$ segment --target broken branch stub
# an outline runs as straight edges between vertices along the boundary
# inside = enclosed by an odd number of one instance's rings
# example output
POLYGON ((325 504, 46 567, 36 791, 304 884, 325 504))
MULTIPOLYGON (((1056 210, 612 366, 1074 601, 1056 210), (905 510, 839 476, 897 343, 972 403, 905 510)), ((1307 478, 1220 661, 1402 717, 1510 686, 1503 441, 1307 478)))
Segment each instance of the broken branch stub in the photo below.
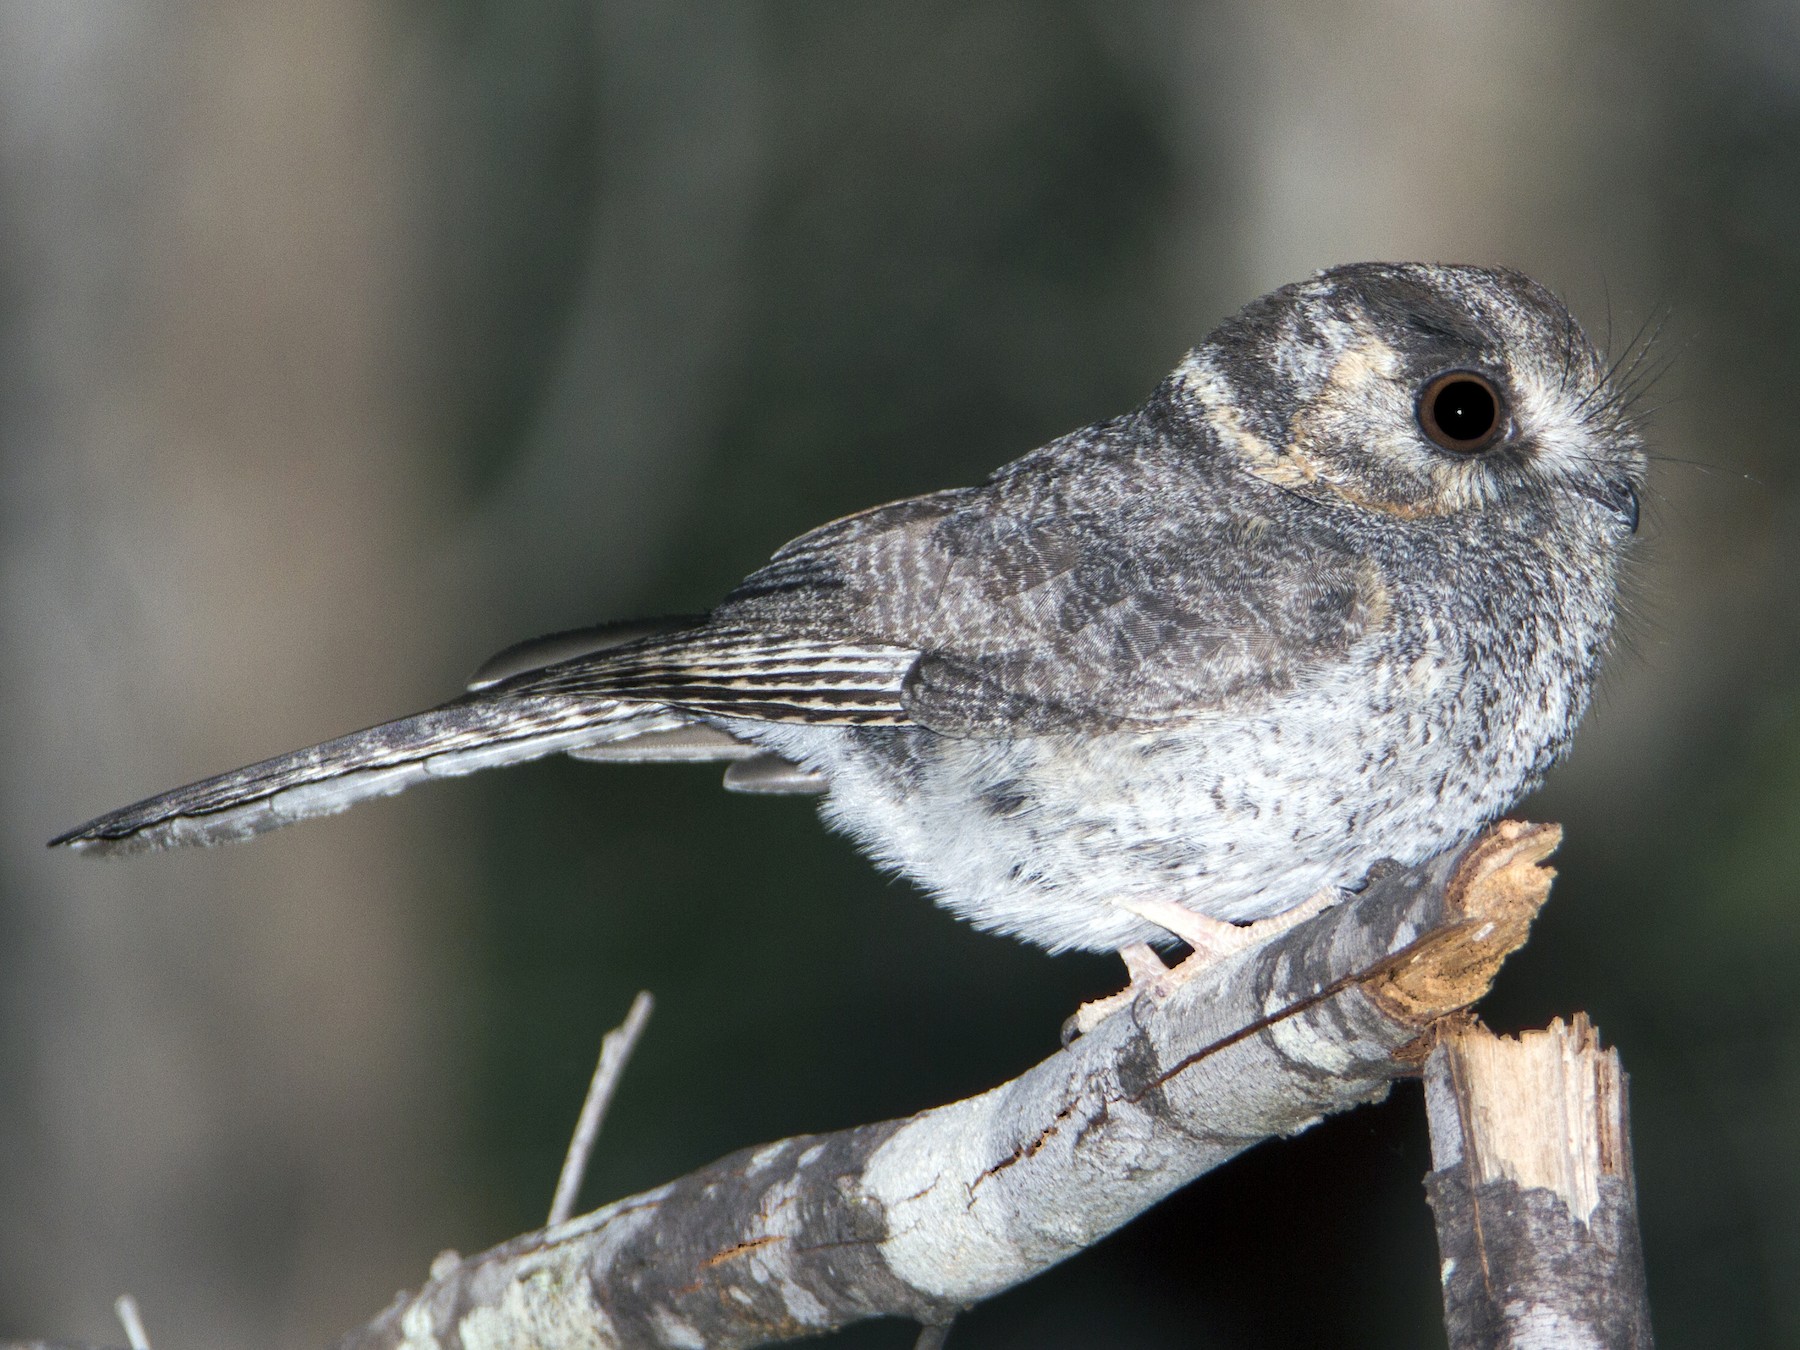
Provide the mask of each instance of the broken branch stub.
POLYGON ((1426 1062, 1424 1075, 1434 1170, 1425 1182, 1438 1227, 1446 1326, 1452 1350, 1550 1346, 1579 1350, 1649 1350, 1652 1340, 1631 1158, 1626 1080, 1616 1050, 1605 1050, 1584 1014, 1567 1026, 1558 1019, 1546 1030, 1506 1039, 1473 1022, 1445 1029, 1426 1062))
POLYGON ((936 1324, 1086 1248, 1182 1185, 1266 1138, 1297 1133, 1329 1114, 1384 1097, 1393 1078, 1412 1070, 1425 1029, 1480 997, 1548 894, 1551 872, 1541 864, 1561 837, 1557 827, 1505 822, 1468 847, 1413 868, 1381 867, 1360 894, 1260 946, 1201 969, 1177 968, 1160 997, 1143 996, 1018 1078, 978 1096, 895 1121, 749 1148, 661 1187, 467 1259, 439 1258, 428 1284, 343 1340, 341 1350, 519 1344, 587 1350, 751 1346, 818 1334, 863 1318, 890 1315, 936 1324))

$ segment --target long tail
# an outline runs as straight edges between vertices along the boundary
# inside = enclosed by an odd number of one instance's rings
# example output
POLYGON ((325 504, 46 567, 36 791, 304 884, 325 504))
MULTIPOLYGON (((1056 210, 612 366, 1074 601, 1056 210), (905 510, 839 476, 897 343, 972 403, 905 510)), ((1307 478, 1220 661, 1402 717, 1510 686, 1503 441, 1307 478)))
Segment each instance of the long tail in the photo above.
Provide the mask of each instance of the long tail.
POLYGON ((243 839, 306 818, 340 812, 361 801, 398 792, 417 783, 574 751, 584 758, 630 761, 741 760, 760 754, 757 748, 661 706, 610 700, 512 694, 482 690, 433 709, 181 787, 106 814, 50 841, 83 852, 115 854, 243 839))

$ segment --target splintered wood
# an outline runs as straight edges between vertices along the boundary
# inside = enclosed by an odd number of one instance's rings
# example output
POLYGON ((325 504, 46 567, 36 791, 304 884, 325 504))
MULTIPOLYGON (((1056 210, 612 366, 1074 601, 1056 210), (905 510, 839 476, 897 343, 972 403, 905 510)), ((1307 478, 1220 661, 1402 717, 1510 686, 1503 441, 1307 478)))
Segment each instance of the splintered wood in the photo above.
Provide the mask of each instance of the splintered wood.
MULTIPOLYGON (((1601 1175, 1622 1176, 1627 1159, 1624 1141, 1624 1079, 1616 1051, 1601 1051, 1597 1034, 1584 1014, 1577 1014, 1568 1028, 1558 1019, 1545 1031, 1524 1033, 1515 1041, 1466 1030, 1457 1034, 1451 1069, 1466 1085, 1480 1085, 1480 1094, 1458 1093, 1462 1130, 1433 1135, 1448 1148, 1467 1147, 1467 1162, 1477 1183, 1506 1179, 1524 1187, 1549 1189, 1561 1197, 1575 1218, 1585 1223, 1598 1203, 1601 1175)), ((1458 1157, 1433 1155, 1436 1168, 1459 1162, 1458 1157)))
POLYGON ((1473 1005, 1488 991, 1506 957, 1526 942, 1532 922, 1547 899, 1556 872, 1544 862, 1559 845, 1563 834, 1559 825, 1503 821, 1482 836, 1462 856, 1444 891, 1444 924, 1411 945, 1371 988, 1371 995, 1395 1014, 1425 1025, 1453 1011, 1473 1005))
POLYGON ((1426 1062, 1425 1081, 1434 1169, 1426 1184, 1439 1230, 1447 1330, 1452 1350, 1648 1347, 1651 1342, 1630 1152, 1626 1081, 1616 1051, 1605 1050, 1584 1014, 1566 1025, 1558 1019, 1546 1030, 1503 1039, 1473 1021, 1446 1029, 1426 1062))

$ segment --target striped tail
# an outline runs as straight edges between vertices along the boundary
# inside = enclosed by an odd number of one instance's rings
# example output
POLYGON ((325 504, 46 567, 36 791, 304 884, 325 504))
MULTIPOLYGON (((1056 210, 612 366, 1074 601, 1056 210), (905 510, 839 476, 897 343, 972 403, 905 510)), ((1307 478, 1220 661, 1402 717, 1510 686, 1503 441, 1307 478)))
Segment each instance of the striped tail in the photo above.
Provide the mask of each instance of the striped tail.
POLYGON ((100 817, 51 841, 83 852, 124 853, 244 839, 297 820, 339 812, 367 798, 394 794, 418 782, 565 753, 584 759, 632 762, 733 761, 725 787, 747 793, 810 793, 824 790, 823 779, 718 728, 716 720, 857 726, 907 724, 901 689, 918 651, 890 644, 772 635, 687 618, 609 625, 554 634, 509 648, 481 667, 465 696, 424 712, 182 787, 100 817))
POLYGON ((84 853, 123 854, 187 845, 208 845, 247 838, 298 820, 340 812, 365 799, 395 794, 417 783, 540 758, 558 752, 585 751, 584 758, 620 760, 739 760, 758 753, 757 749, 661 706, 613 700, 524 695, 497 690, 474 693, 432 709, 178 788, 106 814, 50 841, 84 853))

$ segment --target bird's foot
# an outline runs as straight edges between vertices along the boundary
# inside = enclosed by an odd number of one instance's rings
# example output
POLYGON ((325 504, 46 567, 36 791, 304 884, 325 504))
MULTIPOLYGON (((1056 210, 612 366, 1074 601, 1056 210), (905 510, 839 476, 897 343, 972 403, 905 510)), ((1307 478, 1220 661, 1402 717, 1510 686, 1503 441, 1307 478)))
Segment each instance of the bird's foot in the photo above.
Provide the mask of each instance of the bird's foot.
POLYGON ((1233 955, 1261 945, 1275 936, 1321 913, 1340 897, 1341 891, 1330 886, 1290 910, 1247 924, 1237 924, 1200 914, 1172 901, 1153 898, 1120 898, 1112 903, 1168 931, 1191 947, 1193 953, 1177 967, 1191 973, 1233 955))
POLYGON ((1113 995, 1084 1004, 1063 1024, 1063 1040, 1066 1045, 1145 993, 1160 1001, 1174 986, 1226 958, 1259 946, 1327 909, 1343 895, 1337 887, 1327 887, 1292 909, 1242 926, 1203 915, 1171 901, 1151 898, 1121 898, 1111 902, 1168 931, 1191 947, 1191 954, 1174 968, 1167 967, 1147 943, 1136 943, 1119 950, 1131 978, 1126 988, 1113 995))
POLYGON ((1062 1041, 1065 1046, 1085 1034, 1111 1014, 1128 1005, 1143 993, 1156 994, 1159 984, 1171 971, 1148 943, 1134 943, 1118 950, 1127 968, 1129 979, 1127 986, 1114 994, 1082 1004, 1062 1025, 1062 1041))

